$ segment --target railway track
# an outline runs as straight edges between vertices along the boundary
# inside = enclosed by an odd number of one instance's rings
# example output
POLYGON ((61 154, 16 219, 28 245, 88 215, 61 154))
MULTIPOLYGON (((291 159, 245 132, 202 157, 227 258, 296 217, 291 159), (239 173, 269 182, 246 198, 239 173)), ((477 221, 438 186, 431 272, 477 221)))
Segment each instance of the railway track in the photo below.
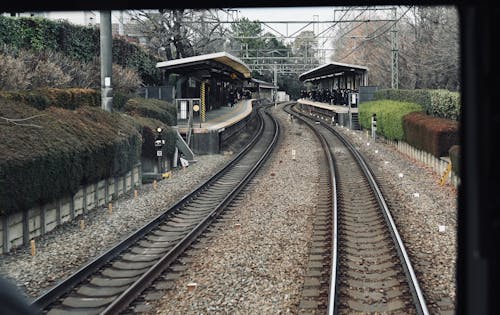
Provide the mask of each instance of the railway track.
POLYGON ((267 158, 277 142, 279 131, 278 123, 261 107, 259 113, 260 127, 250 143, 223 169, 182 199, 169 209, 122 242, 83 267, 77 272, 36 299, 32 304, 44 314, 116 314, 124 310, 165 270, 181 255, 239 193, 247 184, 267 158))
MULTIPOLYGON (((329 314, 386 314, 428 314, 424 298, 403 244, 385 201, 369 167, 353 145, 332 127, 288 106, 284 110, 302 120, 313 130, 320 140, 324 149, 330 177, 323 193, 323 201, 330 198, 331 231, 328 238, 324 238, 324 247, 315 250, 322 255, 322 264, 315 264, 316 270, 310 268, 307 272, 313 271, 329 279, 329 283, 316 282, 316 286, 304 287, 304 292, 319 291, 314 295, 302 293, 301 309, 306 313, 324 313, 327 308, 329 314), (325 293, 325 286, 330 290, 325 293), (331 263, 327 266, 328 258, 331 263)), ((327 218, 318 220, 327 222, 327 218)))

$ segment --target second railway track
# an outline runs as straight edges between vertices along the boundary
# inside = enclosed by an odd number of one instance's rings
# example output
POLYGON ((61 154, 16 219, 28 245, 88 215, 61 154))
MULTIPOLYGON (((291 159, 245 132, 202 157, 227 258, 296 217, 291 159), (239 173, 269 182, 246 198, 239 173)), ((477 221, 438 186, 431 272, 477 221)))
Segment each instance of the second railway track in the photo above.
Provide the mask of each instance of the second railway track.
MULTIPOLYGON (((362 157, 351 144, 331 127, 288 107, 284 109, 290 114, 304 121, 316 134, 323 144, 327 160, 332 160, 330 167, 331 176, 330 183, 324 186, 332 194, 330 207, 332 219, 330 237, 322 251, 324 257, 332 258, 330 266, 323 264, 322 277, 329 276, 329 292, 319 296, 312 306, 316 305, 318 310, 306 309, 305 313, 323 313, 328 306, 328 314, 387 314, 428 314, 426 304, 401 239, 384 200, 371 171, 362 157)), ((310 300, 303 295, 302 302, 310 300)))
POLYGON ((45 293, 32 303, 45 314, 115 314, 125 309, 159 275, 185 250, 238 194, 249 181, 267 158, 277 142, 279 131, 278 123, 261 108, 259 112, 260 120, 260 128, 253 140, 222 170, 151 222, 116 246, 82 268, 73 275, 45 293))

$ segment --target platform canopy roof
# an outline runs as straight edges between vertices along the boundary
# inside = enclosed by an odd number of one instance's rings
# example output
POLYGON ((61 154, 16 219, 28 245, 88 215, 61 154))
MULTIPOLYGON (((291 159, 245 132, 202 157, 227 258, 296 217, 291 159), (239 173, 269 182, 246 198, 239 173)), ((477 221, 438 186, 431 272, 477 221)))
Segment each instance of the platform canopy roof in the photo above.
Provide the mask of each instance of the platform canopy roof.
POLYGON ((204 78, 213 77, 224 77, 234 79, 251 79, 251 72, 246 64, 236 57, 226 52, 219 52, 217 53, 208 54, 160 62, 156 64, 156 68, 164 69, 168 72, 187 75, 204 78))
POLYGON ((258 87, 262 88, 273 89, 278 89, 278 86, 277 86, 272 83, 257 79, 253 78, 252 77, 251 82, 252 82, 258 85, 258 87))
POLYGON ((348 64, 336 62, 332 62, 320 66, 303 73, 299 76, 299 80, 304 82, 311 81, 319 80, 336 76, 339 76, 351 73, 356 74, 362 75, 368 71, 368 67, 357 65, 348 64))

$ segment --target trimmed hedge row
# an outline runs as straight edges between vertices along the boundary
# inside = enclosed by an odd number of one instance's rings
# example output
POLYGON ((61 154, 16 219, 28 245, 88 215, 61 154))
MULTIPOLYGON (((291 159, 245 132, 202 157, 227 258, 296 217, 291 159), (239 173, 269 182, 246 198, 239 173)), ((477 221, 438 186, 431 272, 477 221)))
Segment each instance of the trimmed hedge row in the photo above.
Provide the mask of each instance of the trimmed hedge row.
POLYGON ((28 125, 23 126, 4 121, 0 122, 0 215, 26 210, 39 204, 43 204, 76 193, 80 185, 94 183, 105 178, 122 175, 131 169, 139 160, 141 146, 142 142, 138 124, 128 115, 103 111, 99 108, 85 106, 70 110, 54 107, 49 107, 42 111, 21 102, 16 102, 12 100, 0 99, 0 116, 11 118, 33 118, 16 123, 28 125))
POLYGON ((359 104, 359 120, 362 127, 367 129, 371 129, 371 119, 373 114, 376 113, 377 123, 377 132, 386 138, 392 140, 405 140, 405 136, 403 128, 403 116, 411 112, 422 111, 422 107, 420 105, 413 103, 407 103, 388 100, 380 100, 376 101, 372 101, 359 104))
POLYGON ((92 89, 70 88, 66 89, 50 88, 40 89, 28 91, 0 91, 0 98, 21 102, 34 107, 39 110, 43 110, 50 106, 55 106, 67 109, 75 109, 82 106, 100 107, 101 105, 100 93, 97 91, 92 89))
MULTIPOLYGON (((75 25, 65 21, 52 21, 44 18, 36 17, 10 17, 0 16, 0 44, 12 45, 15 49, 17 47, 36 51, 51 50, 59 51, 79 61, 89 62, 100 55, 100 37, 98 28, 75 25)), ((129 42, 122 38, 113 38, 113 61, 124 67, 130 67, 138 71, 144 84, 149 85, 161 85, 161 71, 155 66, 159 60, 146 52, 137 45, 129 42)))
POLYGON ((459 93, 446 90, 437 90, 425 89, 409 90, 383 89, 375 92, 375 100, 381 100, 386 99, 404 102, 408 102, 420 104, 428 115, 457 121, 460 120, 461 101, 459 93))
POLYGON ((162 100, 152 99, 136 98, 132 98, 127 101, 124 107, 124 111, 132 115, 147 117, 156 119, 170 126, 174 126, 177 125, 177 109, 175 105, 162 100))
MULTIPOLYGON (((35 107, 36 109, 43 110, 50 106, 54 106, 67 109, 75 109, 82 106, 101 107, 101 95, 100 91, 94 89, 72 88, 63 89, 55 88, 45 88, 43 89, 39 89, 27 91, 0 91, 0 99, 12 100, 18 102, 22 102, 28 105, 35 107)), ((113 92, 113 109, 119 111, 123 110, 127 101, 133 96, 117 92, 113 92)))
POLYGON ((458 136, 459 127, 458 122, 447 119, 434 117, 421 113, 416 112, 408 114, 403 117, 403 127, 407 143, 418 149, 423 150, 432 154, 437 157, 446 156, 451 146, 459 143, 459 134, 458 136))

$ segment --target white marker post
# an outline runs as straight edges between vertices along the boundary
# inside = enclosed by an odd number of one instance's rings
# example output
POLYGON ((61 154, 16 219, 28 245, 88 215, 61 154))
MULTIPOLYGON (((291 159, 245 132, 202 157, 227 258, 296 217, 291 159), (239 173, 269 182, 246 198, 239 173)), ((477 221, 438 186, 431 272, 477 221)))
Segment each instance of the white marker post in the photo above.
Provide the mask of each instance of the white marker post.
POLYGON ((372 116, 371 124, 372 138, 375 142, 376 136, 377 124, 376 119, 376 115, 375 112, 372 116))

